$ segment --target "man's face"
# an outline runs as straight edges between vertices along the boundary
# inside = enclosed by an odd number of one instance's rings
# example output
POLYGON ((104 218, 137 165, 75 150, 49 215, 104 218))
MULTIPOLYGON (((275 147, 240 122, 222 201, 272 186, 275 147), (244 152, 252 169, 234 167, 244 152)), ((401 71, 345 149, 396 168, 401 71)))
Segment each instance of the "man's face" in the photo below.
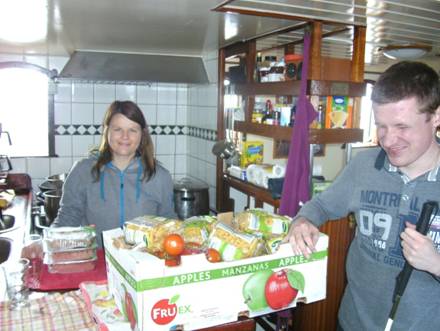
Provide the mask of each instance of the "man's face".
POLYGON ((382 104, 373 104, 373 108, 377 129, 378 141, 387 154, 390 162, 411 177, 411 174, 417 174, 431 169, 438 156, 438 146, 435 140, 435 135, 436 127, 440 125, 439 118, 439 109, 430 119, 428 114, 418 112, 420 108, 415 97, 411 97, 394 103, 382 104))

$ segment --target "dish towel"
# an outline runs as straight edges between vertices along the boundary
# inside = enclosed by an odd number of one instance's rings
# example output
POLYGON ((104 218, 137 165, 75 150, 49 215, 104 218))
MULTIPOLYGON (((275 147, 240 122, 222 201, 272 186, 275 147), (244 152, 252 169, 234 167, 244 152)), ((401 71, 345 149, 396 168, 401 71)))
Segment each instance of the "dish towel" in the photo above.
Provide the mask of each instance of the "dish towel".
POLYGON ((310 167, 310 161, 309 126, 315 118, 317 114, 307 96, 307 84, 309 60, 310 40, 310 33, 306 32, 304 38, 303 59, 303 64, 301 74, 301 79, 300 92, 297 103, 296 110, 295 123, 292 132, 285 177, 283 187, 279 212, 282 215, 295 216, 299 209, 301 204, 309 200, 310 196, 310 185, 309 181, 310 167))
POLYGON ((61 294, 57 292, 38 299, 30 300, 30 305, 20 310, 9 310, 9 300, 0 304, 0 330, 5 331, 97 331, 97 325, 93 320, 89 313, 85 302, 79 290, 61 294))

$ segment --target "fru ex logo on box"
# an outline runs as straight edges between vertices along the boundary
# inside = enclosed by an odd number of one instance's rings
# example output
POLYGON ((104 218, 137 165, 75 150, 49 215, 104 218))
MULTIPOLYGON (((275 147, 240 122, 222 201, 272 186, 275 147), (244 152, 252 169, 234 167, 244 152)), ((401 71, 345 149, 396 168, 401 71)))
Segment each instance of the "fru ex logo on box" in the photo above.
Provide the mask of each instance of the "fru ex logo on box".
POLYGON ((168 324, 173 321, 177 314, 183 314, 191 312, 191 306, 189 305, 177 306, 176 303, 179 298, 179 295, 175 295, 170 299, 162 299, 155 303, 151 310, 151 317, 154 322, 159 325, 164 325, 168 324))

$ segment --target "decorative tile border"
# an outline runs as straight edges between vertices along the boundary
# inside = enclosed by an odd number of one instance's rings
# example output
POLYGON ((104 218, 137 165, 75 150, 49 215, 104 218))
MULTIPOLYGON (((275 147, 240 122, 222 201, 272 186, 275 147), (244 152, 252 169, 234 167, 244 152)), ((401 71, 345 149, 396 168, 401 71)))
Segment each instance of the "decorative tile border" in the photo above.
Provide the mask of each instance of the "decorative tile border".
MULTIPOLYGON (((153 125, 149 126, 150 135, 186 135, 203 139, 211 141, 217 141, 217 131, 208 129, 189 126, 179 125, 153 125)), ((90 125, 86 124, 70 125, 62 125, 55 125, 54 134, 57 135, 98 135, 102 134, 102 125, 90 125)))

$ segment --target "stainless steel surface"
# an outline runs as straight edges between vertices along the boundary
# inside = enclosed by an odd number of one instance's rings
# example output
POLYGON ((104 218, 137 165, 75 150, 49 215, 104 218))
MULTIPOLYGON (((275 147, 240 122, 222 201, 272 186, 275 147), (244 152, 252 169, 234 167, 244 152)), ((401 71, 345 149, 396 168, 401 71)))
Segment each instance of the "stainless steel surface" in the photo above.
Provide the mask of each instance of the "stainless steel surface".
POLYGON ((175 210, 180 220, 181 219, 185 219, 193 216, 204 215, 209 215, 209 192, 208 185, 204 184, 204 183, 192 181, 192 179, 184 178, 174 184, 174 196, 175 210))
MULTIPOLYGON (((293 25, 297 23, 293 16, 300 16, 349 23, 363 24, 367 25, 366 63, 385 64, 394 62, 383 57, 380 48, 390 44, 417 43, 432 45, 433 49, 427 58, 437 60, 440 42, 440 2, 431 0, 410 1, 354 0, 323 1, 315 0, 268 0, 246 0, 232 1, 230 5, 265 12, 270 12, 291 15, 291 19, 280 19, 211 11, 224 0, 132 0, 127 3, 116 0, 95 0, 91 2, 87 0, 47 0, 48 33, 46 38, 38 42, 23 44, 1 41, 0 53, 19 54, 24 57, 36 54, 69 57, 75 50, 88 51, 117 52, 136 54, 173 54, 190 56, 215 55, 219 47, 293 25)), ((352 34, 352 29, 344 33, 326 38, 323 47, 323 54, 340 54, 347 57, 351 52, 351 47, 348 41, 352 34)), ((284 43, 299 38, 293 32, 291 36, 283 35, 265 40, 266 46, 284 43)))
POLYGON ((75 51, 60 74, 60 78, 69 78, 85 80, 118 81, 144 81, 176 83, 181 83, 204 84, 208 83, 208 77, 201 57, 177 56, 138 54, 115 53, 103 52, 75 51))

